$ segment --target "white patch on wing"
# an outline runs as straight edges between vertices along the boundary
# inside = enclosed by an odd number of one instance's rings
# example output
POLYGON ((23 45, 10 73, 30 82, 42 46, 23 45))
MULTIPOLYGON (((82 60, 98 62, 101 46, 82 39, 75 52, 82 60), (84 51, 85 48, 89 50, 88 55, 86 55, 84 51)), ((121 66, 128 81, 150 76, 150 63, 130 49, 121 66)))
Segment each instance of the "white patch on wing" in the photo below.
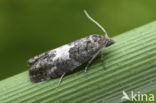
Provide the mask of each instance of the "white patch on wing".
POLYGON ((69 50, 74 46, 70 45, 66 44, 67 45, 64 45, 60 47, 55 49, 56 53, 56 55, 53 59, 54 61, 58 59, 59 58, 65 60, 69 59, 69 50))
POLYGON ((55 66, 51 68, 48 72, 48 73, 50 76, 53 72, 54 74, 54 71, 58 68, 55 66))
POLYGON ((93 42, 94 42, 93 37, 93 35, 92 35, 90 36, 89 37, 90 41, 93 42))

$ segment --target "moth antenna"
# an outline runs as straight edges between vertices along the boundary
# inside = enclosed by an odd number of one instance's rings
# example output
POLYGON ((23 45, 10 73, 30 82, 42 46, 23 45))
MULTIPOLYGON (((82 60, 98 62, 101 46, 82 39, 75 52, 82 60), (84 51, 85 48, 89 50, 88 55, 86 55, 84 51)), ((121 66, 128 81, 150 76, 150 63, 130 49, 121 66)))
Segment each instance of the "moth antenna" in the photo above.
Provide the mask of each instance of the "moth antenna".
POLYGON ((86 10, 84 10, 84 12, 88 19, 90 20, 98 26, 104 33, 104 34, 108 36, 106 30, 96 21, 88 14, 86 10))

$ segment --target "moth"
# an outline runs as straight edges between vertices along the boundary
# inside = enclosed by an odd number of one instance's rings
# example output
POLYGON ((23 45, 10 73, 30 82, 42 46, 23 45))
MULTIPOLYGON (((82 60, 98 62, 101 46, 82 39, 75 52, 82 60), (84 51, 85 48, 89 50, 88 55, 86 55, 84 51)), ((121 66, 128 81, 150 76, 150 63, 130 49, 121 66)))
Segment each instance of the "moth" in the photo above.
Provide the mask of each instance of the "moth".
POLYGON ((84 10, 84 12, 88 19, 89 19, 99 27, 104 33, 103 35, 94 34, 75 41, 57 48, 43 53, 28 60, 28 64, 32 67, 29 70, 29 74, 31 82, 37 83, 38 82, 46 81, 51 79, 60 77, 59 83, 60 83, 65 74, 74 70, 78 67, 85 63, 87 63, 86 67, 85 68, 85 72, 87 72, 88 67, 94 59, 100 52, 101 54, 101 60, 104 61, 104 54, 101 52, 102 48, 107 47, 115 43, 114 40, 110 39, 107 34, 106 30, 96 21, 88 14, 86 10, 84 10))

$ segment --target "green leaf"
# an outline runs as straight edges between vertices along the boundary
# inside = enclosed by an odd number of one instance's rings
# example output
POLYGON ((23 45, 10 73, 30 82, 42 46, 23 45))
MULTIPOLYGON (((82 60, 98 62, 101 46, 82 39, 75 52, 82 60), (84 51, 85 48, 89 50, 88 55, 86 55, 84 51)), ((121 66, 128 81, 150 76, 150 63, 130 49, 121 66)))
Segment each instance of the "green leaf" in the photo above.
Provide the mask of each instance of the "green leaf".
MULTIPOLYGON (((100 58, 97 58, 93 64, 88 68, 87 77, 86 76, 83 69, 84 67, 79 68, 81 70, 66 76, 64 78, 60 86, 58 84, 59 78, 40 83, 31 83, 29 79, 28 71, 21 73, 4 80, 0 81, 0 102, 4 103, 5 102, 18 103, 18 102, 22 103, 27 102, 29 103, 34 102, 36 103, 41 102, 54 103, 52 102, 61 103, 70 103, 68 102, 77 103, 87 102, 92 103, 98 102, 113 103, 117 103, 121 102, 122 92, 123 90, 127 92, 134 91, 139 91, 143 93, 149 92, 156 89, 156 21, 146 25, 130 31, 122 34, 113 38, 116 42, 115 44, 107 48, 104 48, 103 51, 105 54, 105 63, 106 69, 103 68, 100 58)), ((15 69, 14 67, 10 69, 15 69)))

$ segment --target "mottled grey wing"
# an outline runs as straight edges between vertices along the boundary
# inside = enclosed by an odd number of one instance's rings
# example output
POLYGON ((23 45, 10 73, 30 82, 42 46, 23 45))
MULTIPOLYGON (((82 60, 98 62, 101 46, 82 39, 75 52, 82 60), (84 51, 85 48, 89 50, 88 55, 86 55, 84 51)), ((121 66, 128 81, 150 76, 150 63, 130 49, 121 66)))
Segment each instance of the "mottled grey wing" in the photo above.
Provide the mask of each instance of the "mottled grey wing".
POLYGON ((32 61, 30 61, 32 65, 32 66, 29 70, 30 81, 31 80, 33 82, 39 82, 51 79, 52 78, 51 76, 51 72, 55 69, 54 65, 55 65, 52 60, 53 58, 54 56, 55 58, 55 52, 51 51, 51 52, 44 53, 40 55, 33 57, 35 58, 29 59, 32 61))

